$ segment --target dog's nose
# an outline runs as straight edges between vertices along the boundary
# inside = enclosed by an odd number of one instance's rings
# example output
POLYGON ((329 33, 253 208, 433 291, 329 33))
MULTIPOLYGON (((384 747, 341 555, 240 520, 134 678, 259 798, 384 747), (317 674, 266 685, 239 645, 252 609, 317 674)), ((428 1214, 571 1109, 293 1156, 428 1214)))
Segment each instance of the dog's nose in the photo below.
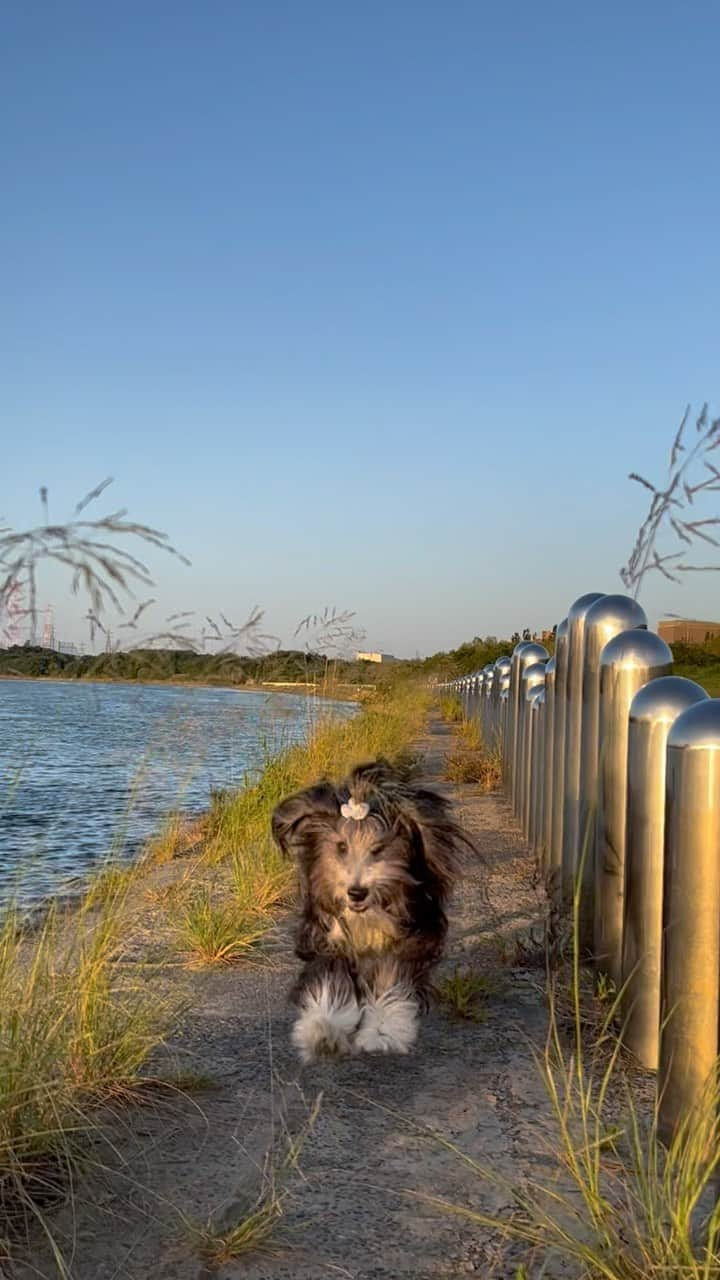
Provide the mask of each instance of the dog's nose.
POLYGON ((361 886, 355 885, 348 888, 348 896, 352 903, 361 903, 368 897, 368 888, 361 886))

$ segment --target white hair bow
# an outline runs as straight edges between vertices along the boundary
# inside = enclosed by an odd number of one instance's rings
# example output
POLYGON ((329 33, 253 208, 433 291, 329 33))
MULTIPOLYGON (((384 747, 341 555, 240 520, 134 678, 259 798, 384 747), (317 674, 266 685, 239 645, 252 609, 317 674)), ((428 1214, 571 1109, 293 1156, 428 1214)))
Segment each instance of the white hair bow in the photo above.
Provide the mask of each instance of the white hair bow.
POLYGON ((340 811, 343 817, 357 821, 363 821, 368 815, 371 807, 366 803, 357 801, 351 796, 347 803, 342 804, 340 811))

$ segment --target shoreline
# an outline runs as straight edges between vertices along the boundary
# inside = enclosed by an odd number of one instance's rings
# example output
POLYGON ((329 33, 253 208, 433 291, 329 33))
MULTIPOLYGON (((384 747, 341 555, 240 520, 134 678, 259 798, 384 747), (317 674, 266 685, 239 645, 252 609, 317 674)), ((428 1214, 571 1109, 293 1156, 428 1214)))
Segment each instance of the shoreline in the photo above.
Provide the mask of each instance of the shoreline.
POLYGON ((56 683, 66 685, 122 685, 128 687, 162 687, 212 689, 225 689, 240 693, 295 693, 305 696, 316 696, 327 701, 359 701, 364 693, 375 693, 377 685, 358 685, 339 683, 333 685, 334 690, 348 691, 352 696, 337 696, 337 693, 322 692, 317 685, 309 682, 264 681, 258 683, 249 681, 243 684, 219 681, 215 682, 172 678, 166 680, 126 679, 100 676, 86 677, 72 677, 17 674, 0 673, 0 682, 6 681, 11 682, 56 683))

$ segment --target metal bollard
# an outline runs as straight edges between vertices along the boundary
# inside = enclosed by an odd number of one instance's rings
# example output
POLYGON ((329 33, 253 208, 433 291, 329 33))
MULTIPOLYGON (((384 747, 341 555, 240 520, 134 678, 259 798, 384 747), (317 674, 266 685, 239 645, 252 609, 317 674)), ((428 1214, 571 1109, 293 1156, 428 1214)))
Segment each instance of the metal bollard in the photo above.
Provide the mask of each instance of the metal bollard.
POLYGON ((504 656, 497 659, 494 665, 492 682, 491 703, 491 737, 490 746, 496 748, 500 746, 501 740, 500 708, 499 706, 502 676, 507 673, 509 677, 510 659, 504 656))
POLYGON ((483 669, 483 681, 480 716, 481 723, 482 735, 484 742, 488 743, 491 733, 491 702, 492 684, 494 673, 494 668, 493 664, 487 664, 483 669))
POLYGON ((590 607, 602 597, 602 593, 588 593, 575 601, 568 612, 568 652, 566 673, 564 767, 561 893, 565 901, 572 901, 580 849, 579 818, 581 730, 582 718, 582 682, 585 640, 585 619, 590 607))
POLYGON ((509 700, 510 680, 510 674, 509 669, 501 671, 500 678, 500 684, 498 698, 498 721, 497 744, 501 750, 503 761, 505 757, 507 734, 507 709, 509 700), (502 701, 502 696, 504 692, 508 695, 504 703, 502 701))
POLYGON ((518 808, 515 815, 523 831, 527 836, 531 778, 530 745, 530 697, 537 688, 544 686, 545 662, 536 662, 525 669, 521 676, 520 696, 521 712, 518 730, 519 737, 518 778, 518 808))
POLYGON ((505 688, 501 689, 498 700, 499 706, 498 712, 503 755, 503 764, 506 757, 506 746, 508 735, 508 722, 509 716, 508 712, 510 696, 510 682, 508 677, 505 688))
POLYGON ((521 791, 518 770, 516 766, 522 751, 522 743, 520 738, 519 727, 520 718, 524 713, 524 692, 521 687, 523 676, 529 667, 547 660, 549 656, 547 649, 543 646, 534 642, 524 642, 517 666, 517 684, 511 687, 518 689, 512 711, 514 727, 512 750, 514 763, 511 767, 512 785, 512 802, 513 812, 516 817, 520 817, 521 801, 521 791))
POLYGON ((527 824, 527 839, 531 850, 538 856, 542 842, 545 737, 547 709, 547 685, 542 685, 532 693, 529 708, 530 733, 529 760, 530 785, 529 790, 529 808, 527 824))
MULTIPOLYGON (((655 633, 638 629, 620 633, 604 647, 600 659, 599 777, 593 911, 594 921, 594 956, 596 967, 608 974, 619 990, 622 980, 622 943, 625 855, 629 711, 633 697, 646 682, 672 673, 672 653, 668 645, 655 633)), ((590 913, 590 901, 584 904, 590 913)))
POLYGON ((556 674, 556 658, 551 656, 545 667, 545 690, 543 710, 541 716, 543 723, 542 737, 543 741, 542 754, 543 765, 542 774, 542 824, 536 838, 536 850, 543 873, 547 873, 548 859, 551 842, 554 729, 556 674))
POLYGON ((557 625, 555 640, 555 688, 553 722, 553 747, 550 845, 547 860, 548 887, 556 901, 560 899, 562 858, 565 752, 566 698, 568 643, 568 621, 566 617, 557 625))
POLYGON ((505 785, 512 802, 514 760, 516 745, 517 723, 521 661, 522 653, 528 646, 530 642, 521 642, 516 645, 511 657, 511 670, 507 716, 507 726, 504 767, 504 775, 505 785))
POLYGON ((669 676, 656 679, 642 687, 632 700, 629 712, 624 914, 622 963, 624 1030, 624 1042, 643 1066, 655 1070, 658 1065, 660 1024, 660 988, 666 787, 666 760, 668 735, 676 718, 691 706, 708 700, 709 695, 698 683, 681 677, 669 676))
POLYGON ((586 614, 582 688, 581 746, 580 755, 579 844, 582 860, 582 881, 579 906, 579 946, 586 953, 593 951, 594 939, 593 909, 596 849, 596 823, 598 796, 598 747, 599 735, 600 661, 604 648, 615 636, 628 630, 648 627, 644 609, 629 596, 612 594, 604 596, 590 607, 586 614))
POLYGON ((682 712, 669 731, 667 752, 665 848, 664 869, 660 1057, 658 1086, 660 1135, 669 1140, 700 1098, 718 1059, 718 1020, 720 957, 720 699, 709 699, 682 712))

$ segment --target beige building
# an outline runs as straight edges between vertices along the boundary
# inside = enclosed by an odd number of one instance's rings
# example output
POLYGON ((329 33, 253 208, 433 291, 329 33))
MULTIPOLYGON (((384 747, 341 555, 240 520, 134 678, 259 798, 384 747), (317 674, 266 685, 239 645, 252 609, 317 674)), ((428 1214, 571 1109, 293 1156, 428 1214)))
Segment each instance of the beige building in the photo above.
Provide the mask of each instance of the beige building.
POLYGON ((658 635, 668 643, 679 642, 690 644, 703 644, 708 640, 720 635, 720 622, 679 619, 661 620, 658 625, 658 635))
POLYGON ((394 657, 388 654, 377 652, 366 652, 360 651, 355 653, 355 660, 382 664, 386 664, 395 661, 394 657))

